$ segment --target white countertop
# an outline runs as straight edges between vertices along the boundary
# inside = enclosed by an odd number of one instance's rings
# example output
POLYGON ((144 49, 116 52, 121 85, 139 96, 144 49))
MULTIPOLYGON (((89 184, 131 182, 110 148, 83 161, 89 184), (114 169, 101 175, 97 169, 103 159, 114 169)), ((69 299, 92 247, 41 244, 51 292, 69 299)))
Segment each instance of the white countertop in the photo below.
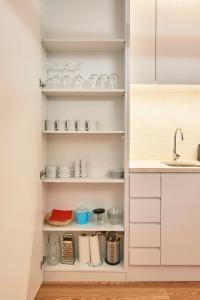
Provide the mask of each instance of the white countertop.
POLYGON ((131 160, 129 166, 129 171, 132 173, 156 173, 200 173, 200 166, 200 162, 196 161, 187 161, 187 163, 194 163, 198 165, 199 167, 186 167, 168 166, 161 161, 147 160, 131 160))

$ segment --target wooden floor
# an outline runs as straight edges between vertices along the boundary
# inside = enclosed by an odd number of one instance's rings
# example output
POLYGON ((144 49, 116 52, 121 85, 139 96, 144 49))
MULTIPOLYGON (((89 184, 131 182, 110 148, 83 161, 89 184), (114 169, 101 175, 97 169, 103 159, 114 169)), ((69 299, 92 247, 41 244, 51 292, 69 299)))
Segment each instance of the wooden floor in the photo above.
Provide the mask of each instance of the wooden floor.
POLYGON ((174 283, 132 283, 124 284, 126 283, 119 284, 115 283, 109 284, 100 283, 102 284, 94 283, 77 283, 55 284, 44 284, 39 291, 37 296, 35 300, 63 300, 67 299, 76 300, 93 300, 97 299, 102 300, 113 300, 117 299, 124 300, 188 300, 200 300, 200 282, 174 283))

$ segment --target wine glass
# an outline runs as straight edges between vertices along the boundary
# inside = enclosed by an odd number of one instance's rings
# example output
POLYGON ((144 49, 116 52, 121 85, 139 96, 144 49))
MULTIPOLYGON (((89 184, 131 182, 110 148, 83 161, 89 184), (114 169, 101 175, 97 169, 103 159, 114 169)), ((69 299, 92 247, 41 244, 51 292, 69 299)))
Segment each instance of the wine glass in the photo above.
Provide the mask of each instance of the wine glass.
POLYGON ((79 74, 80 75, 78 75, 74 78, 72 82, 72 86, 76 89, 80 89, 83 88, 84 81, 84 77, 79 74))

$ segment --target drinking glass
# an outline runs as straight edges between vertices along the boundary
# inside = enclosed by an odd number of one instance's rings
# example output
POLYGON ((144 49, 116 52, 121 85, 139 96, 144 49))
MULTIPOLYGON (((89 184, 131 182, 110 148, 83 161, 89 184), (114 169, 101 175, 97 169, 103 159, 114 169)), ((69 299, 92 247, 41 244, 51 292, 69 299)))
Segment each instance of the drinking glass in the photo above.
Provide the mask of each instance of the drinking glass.
POLYGON ((106 89, 107 88, 108 76, 107 74, 101 74, 99 78, 98 87, 102 89, 106 89))
POLYGON ((112 89, 116 89, 118 87, 119 79, 119 75, 115 73, 112 73, 108 78, 108 83, 107 81, 108 87, 108 88, 112 89))
POLYGON ((97 74, 94 74, 90 75, 90 76, 88 80, 88 87, 91 89, 93 89, 97 88, 98 84, 98 80, 99 78, 97 74))
POLYGON ((62 87, 65 88, 69 88, 71 85, 72 80, 70 76, 66 74, 66 75, 63 76, 62 81, 62 87))
POLYGON ((112 223, 110 224, 115 225, 120 224, 120 223, 122 219, 122 210, 119 208, 110 208, 112 209, 108 209, 107 212, 107 216, 109 223, 112 223))
POLYGON ((47 75, 46 86, 49 88, 53 88, 54 86, 54 82, 53 78, 55 75, 55 67, 53 63, 50 63, 46 65, 46 71, 47 75))

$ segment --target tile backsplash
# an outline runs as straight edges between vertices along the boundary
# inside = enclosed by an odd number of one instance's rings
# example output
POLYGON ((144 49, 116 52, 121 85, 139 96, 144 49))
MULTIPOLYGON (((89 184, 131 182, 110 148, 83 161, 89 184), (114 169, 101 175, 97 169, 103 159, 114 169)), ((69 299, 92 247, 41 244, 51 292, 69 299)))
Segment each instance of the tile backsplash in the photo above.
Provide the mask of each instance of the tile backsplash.
POLYGON ((173 140, 175 128, 181 127, 184 134, 184 139, 183 143, 178 135, 177 142, 177 152, 181 155, 181 159, 188 160, 192 160, 196 159, 197 153, 197 145, 200 144, 200 88, 188 86, 188 88, 185 86, 177 86, 177 91, 175 86, 167 86, 160 88, 159 86, 151 88, 138 88, 131 86, 130 121, 130 159, 147 160, 168 160, 172 159, 173 140))

